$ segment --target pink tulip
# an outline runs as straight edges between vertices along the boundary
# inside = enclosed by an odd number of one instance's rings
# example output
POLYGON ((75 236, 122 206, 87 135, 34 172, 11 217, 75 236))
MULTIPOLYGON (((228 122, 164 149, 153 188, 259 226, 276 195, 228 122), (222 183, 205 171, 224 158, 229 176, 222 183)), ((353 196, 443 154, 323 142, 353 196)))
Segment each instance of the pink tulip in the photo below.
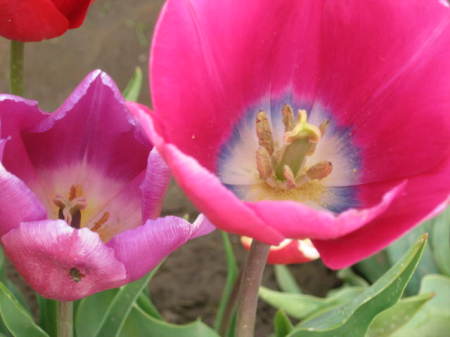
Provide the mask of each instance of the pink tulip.
POLYGON ((172 216, 158 218, 163 197, 168 185, 170 175, 166 166, 143 133, 140 125, 111 79, 102 71, 93 71, 78 87, 59 109, 50 114, 40 111, 36 102, 9 95, 0 95, 0 236, 6 254, 27 282, 43 296, 60 300, 74 300, 109 288, 118 287, 141 277, 153 268, 167 255, 190 239, 210 231, 211 225, 202 217, 192 224, 180 218, 172 216))
POLYGON ((326 264, 333 268, 345 267, 378 251, 420 222, 442 210, 450 189, 450 10, 445 2, 437 0, 394 1, 390 0, 288 0, 284 1, 266 0, 168 0, 163 10, 154 37, 150 66, 152 91, 155 110, 147 130, 181 186, 197 207, 219 228, 275 246, 285 239, 311 239, 326 264))

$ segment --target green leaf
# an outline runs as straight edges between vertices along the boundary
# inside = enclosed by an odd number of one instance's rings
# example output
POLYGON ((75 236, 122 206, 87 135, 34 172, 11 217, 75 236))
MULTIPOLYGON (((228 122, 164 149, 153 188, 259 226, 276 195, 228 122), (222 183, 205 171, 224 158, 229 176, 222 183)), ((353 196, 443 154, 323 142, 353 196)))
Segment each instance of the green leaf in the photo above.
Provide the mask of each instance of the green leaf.
POLYGON ((429 221, 433 222, 433 227, 430 241, 433 253, 434 258, 440 272, 445 275, 450 276, 450 206, 445 211, 435 218, 429 221))
POLYGON ((4 324, 10 333, 15 337, 49 337, 33 320, 31 316, 20 304, 10 291, 0 282, 0 315, 4 324))
POLYGON ((338 270, 337 276, 345 283, 351 286, 364 287, 365 287, 369 286, 368 282, 364 279, 358 275, 350 268, 346 268, 339 271, 338 270))
POLYGON ((424 235, 397 264, 393 267, 375 283, 371 287, 367 288, 359 295, 351 301, 345 304, 327 312, 315 318, 302 323, 288 336, 291 337, 364 337, 370 324, 378 314, 394 305, 401 297, 406 286, 418 264, 426 242, 426 235, 424 235))
POLYGON ((274 265, 274 270, 277 283, 280 288, 283 292, 290 293, 296 293, 298 294, 303 293, 302 292, 296 281, 294 277, 290 272, 288 267, 284 265, 274 265))
POLYGON ((135 305, 132 310, 131 314, 129 315, 121 332, 118 336, 121 337, 194 337, 219 337, 216 332, 200 321, 197 321, 190 324, 179 326, 163 322, 145 313, 142 309, 135 305))
POLYGON ((41 297, 39 294, 36 294, 39 306, 39 325, 48 333, 50 337, 57 337, 57 301, 41 297))
POLYGON ((130 312, 138 297, 159 268, 155 268, 154 270, 141 279, 126 285, 118 289, 113 289, 100 293, 94 295, 81 301, 77 310, 76 317, 76 328, 77 336, 81 337, 115 337, 119 336, 121 330, 130 312))
MULTIPOLYGON (((404 255, 417 239, 417 238, 425 233, 430 233, 432 230, 432 222, 428 221, 416 227, 398 240, 386 248, 391 264, 393 264, 400 259, 402 255, 404 255)), ((438 269, 428 242, 427 241, 422 258, 409 284, 407 285, 406 294, 410 295, 414 295, 419 292, 420 284, 423 277, 428 274, 438 273, 438 269)))
POLYGON ((106 313, 113 300, 118 293, 120 289, 112 289, 97 293, 89 297, 82 299, 76 311, 75 318, 75 329, 78 337, 92 337, 96 335, 100 328, 100 326, 105 318, 106 313))
POLYGON ((292 331, 293 327, 292 323, 291 322, 288 317, 283 311, 279 310, 276 314, 274 318, 274 323, 275 337, 285 337, 292 331))
POLYGON ((138 101, 142 86, 143 79, 143 75, 142 71, 140 67, 136 67, 133 76, 127 85, 127 86, 123 92, 123 94, 124 98, 128 101, 138 101))
POLYGON ((141 279, 122 287, 114 298, 106 313, 105 318, 102 323, 99 331, 96 335, 96 337, 114 337, 119 336, 122 328, 135 302, 142 291, 148 284, 150 280, 156 272, 157 269, 154 270, 141 279))
POLYGON ((227 277, 225 285, 219 306, 217 311, 215 320, 214 324, 214 328, 216 331, 220 331, 223 323, 227 324, 227 322, 223 322, 225 312, 229 302, 235 300, 231 297, 233 297, 236 284, 239 272, 236 260, 230 239, 228 233, 221 232, 222 239, 225 252, 227 267, 227 277))
POLYGON ((157 319, 162 319, 162 317, 159 312, 158 310, 152 302, 150 298, 144 292, 138 297, 137 301, 137 305, 148 314, 153 317, 157 319))
POLYGON ((421 308, 434 296, 430 293, 407 298, 399 301, 396 305, 384 311, 377 316, 370 326, 366 337, 389 337, 403 326, 408 323, 421 308))
POLYGON ((349 301, 362 292, 362 288, 352 287, 348 287, 336 294, 327 298, 323 298, 315 297, 310 295, 285 293, 271 290, 261 286, 259 293, 260 297, 269 304, 285 312, 291 316, 298 319, 304 319, 319 312, 321 312, 326 309, 330 309, 349 301))
POLYGON ((421 294, 434 293, 435 295, 413 318, 411 321, 390 337, 448 337, 450 332, 450 278, 442 275, 427 275, 422 282, 420 292, 421 294))
POLYGON ((379 279, 384 273, 388 271, 391 266, 387 253, 384 250, 356 264, 354 268, 361 273, 372 283, 379 279))

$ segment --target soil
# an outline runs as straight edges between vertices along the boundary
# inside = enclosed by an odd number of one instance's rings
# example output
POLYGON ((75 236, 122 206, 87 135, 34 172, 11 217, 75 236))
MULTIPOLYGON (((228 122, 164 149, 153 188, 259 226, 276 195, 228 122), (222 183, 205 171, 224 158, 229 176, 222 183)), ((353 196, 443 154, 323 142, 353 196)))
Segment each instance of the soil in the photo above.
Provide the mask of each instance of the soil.
MULTIPOLYGON (((79 29, 71 31, 59 38, 39 43, 30 43, 26 45, 26 97, 40 101, 41 108, 50 112, 61 104, 68 95, 84 76, 93 69, 99 68, 104 70, 114 78, 120 89, 125 87, 136 66, 140 66, 146 75, 147 71, 149 41, 159 11, 164 1, 159 0, 97 0, 93 6, 84 25, 79 29)), ((153 301, 167 320, 176 323, 187 323, 200 317, 208 323, 212 323, 217 305, 220 298, 226 275, 226 266, 220 235, 216 233, 193 241, 175 252, 169 257, 152 282, 151 289, 153 301)), ((319 260, 312 263, 290 267, 305 293, 323 296, 330 289, 339 285, 335 274, 324 267, 319 260)), ((189 214, 192 219, 196 211, 178 188, 173 184, 166 199, 164 213, 180 215, 189 214)), ((272 318, 275 311, 265 303, 260 303, 256 337, 265 337, 271 333, 272 318)), ((0 92, 7 92, 8 41, 0 37, 0 92)), ((271 267, 267 267, 264 279, 264 286, 277 289, 271 267)), ((238 237, 232 236, 236 253, 241 264, 245 256, 245 252, 238 243, 238 237)), ((146 83, 140 101, 146 104, 151 104, 146 83)))

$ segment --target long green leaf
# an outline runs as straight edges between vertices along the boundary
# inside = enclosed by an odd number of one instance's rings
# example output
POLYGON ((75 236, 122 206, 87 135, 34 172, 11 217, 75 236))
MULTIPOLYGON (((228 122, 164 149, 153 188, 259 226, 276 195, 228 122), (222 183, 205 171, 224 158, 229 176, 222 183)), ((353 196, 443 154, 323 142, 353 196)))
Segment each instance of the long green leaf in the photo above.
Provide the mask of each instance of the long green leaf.
POLYGON ((283 311, 279 310, 276 314, 274 318, 274 323, 275 337, 285 337, 292 331, 293 327, 292 323, 291 322, 288 317, 283 311))
POLYGON ((450 337, 450 278, 442 275, 428 275, 423 279, 420 291, 421 294, 430 293, 434 293, 435 295, 429 302, 425 304, 424 308, 417 313, 410 322, 398 331, 389 337, 450 337))
POLYGON ((433 224, 433 228, 431 236, 431 243, 433 254, 437 265, 440 272, 445 275, 450 276, 450 206, 444 212, 437 217, 431 220, 433 224))
POLYGON ((10 333, 15 337, 49 337, 33 320, 31 316, 20 304, 14 297, 12 293, 0 282, 0 315, 3 322, 10 333))
POLYGON ((140 67, 136 67, 133 76, 127 85, 127 86, 123 92, 123 95, 126 100, 131 101, 138 101, 142 87, 143 77, 142 71, 140 67))
POLYGON ((114 298, 106 313, 105 318, 102 323, 99 331, 96 335, 96 337, 114 337, 119 336, 122 328, 135 302, 142 291, 148 284, 150 280, 155 274, 157 269, 155 269, 146 276, 139 280, 122 287, 114 298))
POLYGON ((330 309, 342 304, 348 302, 363 291, 363 288, 357 287, 348 287, 336 294, 327 298, 321 298, 309 295, 299 294, 293 294, 275 291, 262 287, 259 290, 260 297, 266 302, 280 310, 282 310, 291 316, 298 319, 304 319, 319 312, 321 312, 326 309, 330 309))
POLYGON ((409 322, 424 305, 433 297, 433 293, 429 293, 407 298, 400 301, 392 307, 384 311, 377 316, 370 326, 366 337, 389 337, 409 322))
POLYGON ((139 307, 135 305, 127 319, 119 337, 219 337, 216 332, 201 322, 197 321, 190 324, 179 326, 167 323, 159 320, 147 314, 139 307))
POLYGON ((278 285, 283 292, 290 293, 294 293, 298 294, 302 293, 302 292, 295 279, 291 272, 289 270, 287 266, 283 265, 275 265, 274 268, 275 275, 277 282, 278 285))
POLYGON ((374 284, 370 287, 365 289, 360 295, 350 302, 327 312, 315 318, 302 323, 288 336, 290 337, 364 337, 370 324, 377 315, 383 311, 393 306, 400 299, 407 284, 414 272, 420 260, 426 241, 426 235, 424 235, 397 264, 393 267, 374 284))

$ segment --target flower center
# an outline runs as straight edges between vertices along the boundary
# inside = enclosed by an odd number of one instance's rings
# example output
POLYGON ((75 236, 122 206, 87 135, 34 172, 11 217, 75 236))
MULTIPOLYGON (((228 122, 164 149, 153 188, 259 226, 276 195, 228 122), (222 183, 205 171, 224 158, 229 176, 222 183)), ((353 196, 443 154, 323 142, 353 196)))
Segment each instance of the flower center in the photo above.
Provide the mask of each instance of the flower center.
POLYGON ((53 203, 58 207, 58 218, 67 222, 71 226, 75 228, 87 227, 94 231, 99 232, 103 225, 107 223, 110 217, 109 212, 104 212, 86 223, 82 223, 82 211, 86 209, 88 205, 87 200, 83 195, 82 187, 79 185, 72 185, 70 189, 67 197, 58 195, 53 199, 53 203))
POLYGON ((259 112, 256 117, 256 131, 259 146, 256 152, 256 161, 259 178, 269 187, 273 189, 280 190, 305 189, 305 185, 310 185, 318 182, 330 175, 333 169, 333 164, 329 161, 322 161, 306 167, 307 157, 312 156, 328 125, 328 121, 321 123, 318 127, 308 122, 307 112, 299 109, 297 118, 295 118, 293 110, 291 106, 286 104, 281 111, 284 128, 284 132, 282 144, 278 144, 274 139, 271 127, 268 118, 266 111, 259 112))

